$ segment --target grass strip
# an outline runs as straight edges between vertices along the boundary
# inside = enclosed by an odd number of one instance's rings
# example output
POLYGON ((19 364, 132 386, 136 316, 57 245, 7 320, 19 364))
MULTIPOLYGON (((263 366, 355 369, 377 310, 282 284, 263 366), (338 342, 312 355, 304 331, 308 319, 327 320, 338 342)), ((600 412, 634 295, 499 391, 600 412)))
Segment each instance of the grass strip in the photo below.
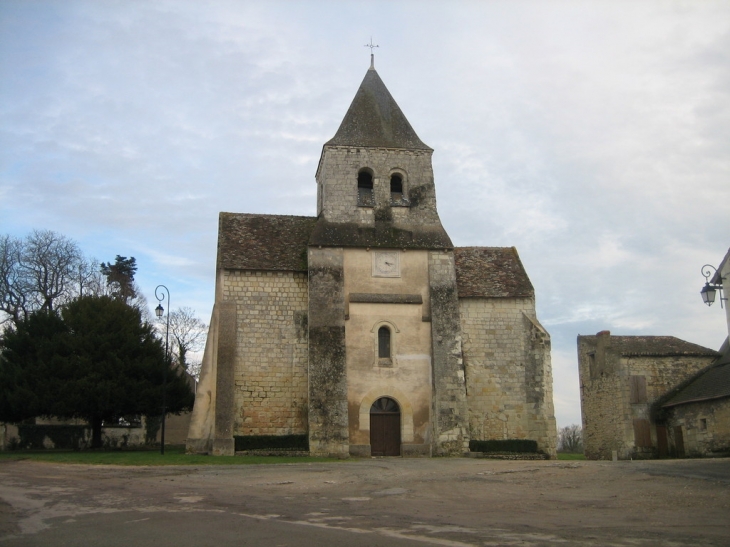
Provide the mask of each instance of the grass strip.
POLYGON ((223 456, 187 455, 183 447, 166 447, 164 456, 159 451, 143 450, 54 451, 50 450, 42 451, 14 451, 0 452, 0 463, 11 461, 34 461, 64 464, 102 465, 143 466, 186 465, 243 465, 266 464, 304 463, 341 461, 333 458, 313 457, 256 456, 223 456))

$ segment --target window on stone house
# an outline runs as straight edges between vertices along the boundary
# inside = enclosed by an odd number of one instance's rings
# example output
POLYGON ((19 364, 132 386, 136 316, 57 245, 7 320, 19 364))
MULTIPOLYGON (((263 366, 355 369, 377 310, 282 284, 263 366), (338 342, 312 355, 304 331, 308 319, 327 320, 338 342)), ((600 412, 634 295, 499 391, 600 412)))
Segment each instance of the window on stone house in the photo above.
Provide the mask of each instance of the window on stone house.
POLYGON ((630 403, 634 404, 647 403, 646 376, 635 375, 629 377, 630 387, 630 403))
POLYGON ((699 430, 704 431, 707 429, 707 421, 705 418, 701 418, 699 421, 699 430))
POLYGON ((392 203, 401 203, 403 199, 403 183, 402 176, 396 173, 391 176, 390 183, 390 198, 392 203))
POLYGON ((358 206, 367 206, 371 207, 374 206, 373 177, 371 172, 362 169, 358 174, 358 206))

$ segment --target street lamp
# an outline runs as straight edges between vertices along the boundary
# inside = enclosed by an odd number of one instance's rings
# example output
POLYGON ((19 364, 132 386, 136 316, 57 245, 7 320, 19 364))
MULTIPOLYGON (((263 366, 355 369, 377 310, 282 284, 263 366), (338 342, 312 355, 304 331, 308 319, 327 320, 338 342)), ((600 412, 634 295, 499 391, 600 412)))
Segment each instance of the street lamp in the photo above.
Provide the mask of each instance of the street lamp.
POLYGON ((716 284, 711 282, 711 275, 713 280, 717 275, 717 269, 711 265, 707 264, 701 268, 701 272, 707 281, 701 291, 701 295, 704 303, 710 306, 714 303, 717 291, 720 293, 720 301, 721 309, 723 306, 722 301, 728 299, 723 297, 723 287, 721 283, 716 284))
POLYGON ((165 293, 160 289, 164 289, 167 294, 167 307, 168 305, 166 324, 165 351, 165 365, 163 373, 163 395, 162 406, 161 429, 161 455, 164 455, 165 443, 165 429, 166 407, 166 394, 167 372, 169 365, 168 343, 169 339, 169 330, 170 296, 169 289, 163 285, 158 285, 155 289, 155 296, 159 303, 155 309, 155 313, 158 319, 162 318, 165 311, 161 303, 165 300, 165 293))

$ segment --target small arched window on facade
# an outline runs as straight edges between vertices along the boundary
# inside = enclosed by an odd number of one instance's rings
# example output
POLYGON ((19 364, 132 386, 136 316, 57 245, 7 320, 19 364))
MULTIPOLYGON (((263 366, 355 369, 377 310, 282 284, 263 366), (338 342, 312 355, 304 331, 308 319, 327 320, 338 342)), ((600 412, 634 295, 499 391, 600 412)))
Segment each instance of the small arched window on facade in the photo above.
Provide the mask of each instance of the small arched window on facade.
POLYGON ((386 326, 381 326, 378 330, 378 360, 380 365, 392 365, 391 346, 391 330, 386 326))
POLYGON ((401 175, 396 173, 391 176, 390 181, 390 195, 391 203, 394 204, 399 205, 403 204, 403 180, 401 175))
POLYGON ((358 174, 358 206, 366 206, 370 207, 374 206, 373 177, 371 173, 366 170, 361 170, 358 174))

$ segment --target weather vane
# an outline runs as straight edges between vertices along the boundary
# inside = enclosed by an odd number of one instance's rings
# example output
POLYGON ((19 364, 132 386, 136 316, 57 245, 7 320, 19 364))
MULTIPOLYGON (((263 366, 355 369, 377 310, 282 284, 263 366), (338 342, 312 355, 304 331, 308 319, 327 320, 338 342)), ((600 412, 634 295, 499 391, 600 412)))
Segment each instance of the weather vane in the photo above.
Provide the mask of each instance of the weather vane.
POLYGON ((375 45, 373 44, 372 35, 369 44, 365 44, 364 47, 369 47, 371 50, 371 69, 374 69, 374 51, 373 53, 374 48, 380 47, 378 46, 380 45, 375 45))

